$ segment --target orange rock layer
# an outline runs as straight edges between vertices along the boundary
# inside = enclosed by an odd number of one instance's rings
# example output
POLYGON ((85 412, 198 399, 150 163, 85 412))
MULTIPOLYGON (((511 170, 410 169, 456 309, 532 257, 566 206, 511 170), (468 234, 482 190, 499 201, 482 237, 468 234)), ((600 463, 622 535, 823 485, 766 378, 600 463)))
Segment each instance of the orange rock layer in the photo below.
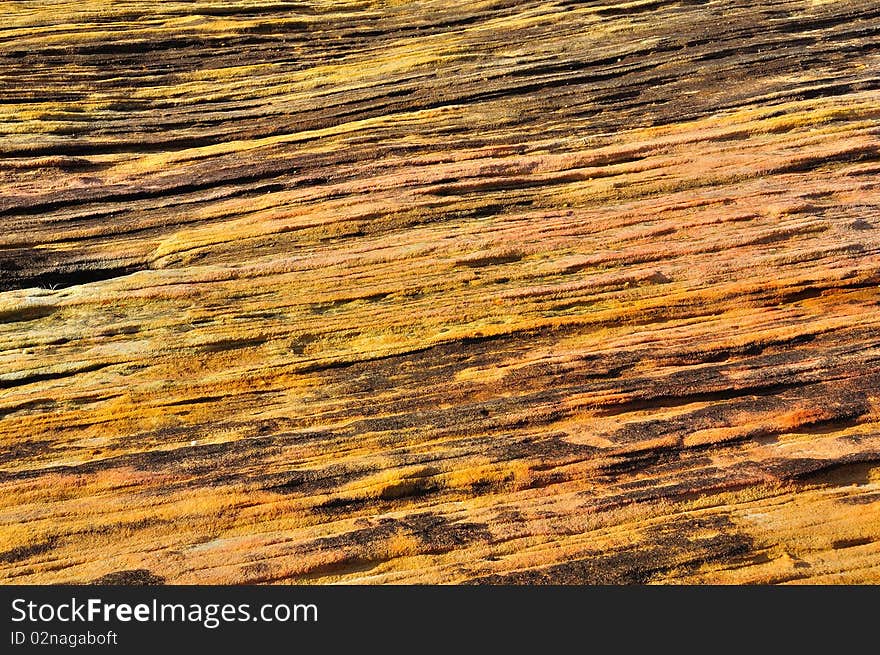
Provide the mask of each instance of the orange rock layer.
POLYGON ((880 582, 880 2, 690 2, 467 2, 180 2, 3 3, 0 36, 0 580, 7 583, 121 582, 216 583, 629 583, 880 582))

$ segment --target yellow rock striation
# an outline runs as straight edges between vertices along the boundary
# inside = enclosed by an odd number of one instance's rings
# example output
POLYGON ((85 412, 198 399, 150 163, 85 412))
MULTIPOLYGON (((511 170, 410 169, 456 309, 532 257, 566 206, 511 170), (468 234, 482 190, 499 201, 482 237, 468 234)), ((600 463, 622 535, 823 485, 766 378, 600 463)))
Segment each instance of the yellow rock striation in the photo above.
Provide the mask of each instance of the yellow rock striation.
POLYGON ((0 13, 0 580, 6 583, 124 582, 135 583, 865 583, 880 579, 880 1, 517 2, 1 2, 0 13))

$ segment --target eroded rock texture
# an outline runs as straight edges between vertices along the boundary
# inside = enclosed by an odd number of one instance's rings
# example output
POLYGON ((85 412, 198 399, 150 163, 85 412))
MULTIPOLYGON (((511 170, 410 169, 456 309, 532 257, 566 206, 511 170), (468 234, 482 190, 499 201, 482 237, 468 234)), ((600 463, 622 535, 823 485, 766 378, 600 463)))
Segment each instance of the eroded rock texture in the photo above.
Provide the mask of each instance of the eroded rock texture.
POLYGON ((5 582, 250 583, 274 582, 459 583, 879 582, 880 565, 880 2, 873 0, 554 2, 96 2, 0 2, 0 575, 5 582))

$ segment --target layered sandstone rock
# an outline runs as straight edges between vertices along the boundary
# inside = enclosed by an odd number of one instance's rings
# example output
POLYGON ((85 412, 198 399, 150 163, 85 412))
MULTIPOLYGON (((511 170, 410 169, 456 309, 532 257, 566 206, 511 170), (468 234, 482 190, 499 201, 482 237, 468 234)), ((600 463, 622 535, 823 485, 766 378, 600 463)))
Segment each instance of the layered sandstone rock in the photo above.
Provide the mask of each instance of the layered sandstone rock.
POLYGON ((880 2, 731 2, 110 2, 4 3, 0 47, 0 577, 7 583, 111 581, 192 583, 323 582, 390 583, 879 582, 880 571, 880 2))

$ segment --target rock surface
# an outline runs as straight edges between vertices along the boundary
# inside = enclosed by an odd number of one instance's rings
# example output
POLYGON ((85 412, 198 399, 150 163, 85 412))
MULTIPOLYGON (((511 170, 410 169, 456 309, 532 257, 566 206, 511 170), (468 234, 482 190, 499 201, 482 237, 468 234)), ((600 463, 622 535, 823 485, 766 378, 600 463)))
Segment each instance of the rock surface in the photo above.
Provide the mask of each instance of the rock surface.
POLYGON ((880 582, 880 1, 494 2, 3 2, 0 47, 0 577, 6 583, 123 582, 132 584, 313 582, 410 583, 880 582))

